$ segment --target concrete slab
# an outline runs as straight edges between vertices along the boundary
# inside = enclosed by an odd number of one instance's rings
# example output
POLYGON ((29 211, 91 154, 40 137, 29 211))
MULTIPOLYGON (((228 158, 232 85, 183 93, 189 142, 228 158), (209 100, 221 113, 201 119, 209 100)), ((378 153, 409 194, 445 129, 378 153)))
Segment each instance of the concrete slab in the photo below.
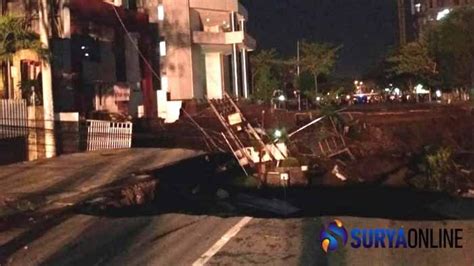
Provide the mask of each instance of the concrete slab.
MULTIPOLYGON (((26 199, 35 203, 43 203, 52 202, 61 197, 70 197, 81 194, 130 178, 133 173, 155 170, 180 161, 204 155, 206 152, 184 149, 127 149, 81 153, 63 156, 55 158, 15 164, 0 167, 0 207, 2 202, 26 199)), ((0 208, 0 217, 2 213, 0 208)))

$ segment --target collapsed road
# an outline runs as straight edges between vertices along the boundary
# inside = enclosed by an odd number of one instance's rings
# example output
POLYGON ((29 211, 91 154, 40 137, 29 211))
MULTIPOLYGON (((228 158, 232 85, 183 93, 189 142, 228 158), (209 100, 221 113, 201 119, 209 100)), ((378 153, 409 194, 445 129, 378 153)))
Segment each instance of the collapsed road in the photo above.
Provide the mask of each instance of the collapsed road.
MULTIPOLYGON (((221 160, 201 173, 195 168, 216 158, 199 152, 171 150, 139 149, 140 154, 168 156, 184 153, 191 157, 157 169, 139 170, 141 174, 128 176, 152 175, 160 180, 155 192, 157 196, 149 202, 133 206, 108 205, 104 207, 108 194, 114 190, 82 197, 74 206, 36 214, 34 210, 24 210, 18 219, 2 224, 0 238, 1 265, 14 265, 177 265, 190 265, 196 262, 205 261, 211 265, 232 263, 284 265, 288 263, 307 265, 334 263, 349 260, 355 265, 365 265, 365 261, 352 251, 329 257, 322 253, 317 238, 318 230, 335 216, 341 219, 349 226, 416 226, 425 228, 445 226, 464 228, 464 239, 472 239, 474 230, 471 220, 474 216, 473 201, 469 199, 460 199, 437 193, 422 193, 406 190, 359 187, 345 188, 320 188, 284 191, 280 189, 263 190, 255 188, 236 186, 222 170, 221 160), (225 238, 226 233, 240 223, 242 215, 256 217, 238 230, 233 238, 225 238), (223 237, 228 240, 210 257, 205 257, 209 250, 217 245, 223 237), (280 219, 285 216, 280 210, 297 209, 297 213, 291 212, 290 218, 280 219)), ((472 242, 463 242, 465 248, 456 250, 440 250, 435 254, 429 250, 413 253, 402 251, 406 260, 411 262, 424 259, 443 261, 447 253, 456 255, 453 261, 460 265, 468 265, 472 260, 472 242)), ((364 254, 383 257, 389 262, 400 258, 391 251, 375 250, 364 254)), ((73 159, 65 157, 43 162, 36 167, 40 172, 55 163, 63 163, 73 159)), ((95 153, 91 156, 103 163, 115 156, 111 153, 95 153)), ((6 167, 13 178, 16 169, 28 169, 23 164, 6 167)), ((109 174, 125 177, 126 169, 117 166, 117 172, 109 169, 109 174)), ((74 177, 83 170, 90 169, 85 161, 82 167, 76 168, 74 177)), ((131 183, 121 183, 125 186, 117 192, 123 191, 131 183)), ((127 151, 115 151, 124 155, 127 151)))
POLYGON ((420 191, 412 187, 384 182, 391 161, 401 161, 400 165, 388 171, 388 175, 395 174, 407 164, 412 156, 404 155, 406 162, 395 155, 401 150, 385 151, 386 147, 404 148, 403 152, 419 149, 428 141, 436 142, 437 136, 426 136, 428 131, 441 132, 463 147, 471 147, 471 140, 442 130, 446 124, 463 122, 465 117, 440 116, 438 112, 422 115, 430 129, 412 128, 403 114, 396 114, 399 118, 396 123, 407 127, 393 127, 381 116, 374 121, 368 114, 361 118, 372 138, 359 138, 350 145, 358 157, 353 163, 347 162, 345 168, 354 169, 348 176, 350 182, 343 182, 332 175, 330 171, 315 175, 310 185, 305 187, 262 187, 252 178, 246 178, 231 154, 211 154, 199 151, 178 149, 133 149, 69 155, 47 160, 4 166, 0 168, 0 265, 81 265, 85 264, 112 265, 168 265, 172 264, 189 265, 200 261, 228 232, 242 221, 241 216, 255 217, 206 260, 210 265, 231 263, 284 265, 291 264, 325 264, 349 261, 355 265, 365 265, 364 257, 382 257, 389 262, 403 257, 407 262, 432 261, 472 266, 473 243, 465 241, 461 250, 423 250, 418 252, 381 250, 367 251, 342 250, 337 256, 328 257, 321 253, 317 235, 322 226, 335 217, 342 219, 347 226, 395 227, 400 226, 427 228, 450 227, 464 229, 463 239, 473 239, 474 199, 456 197, 444 192, 420 191), (354 182, 367 166, 382 173, 370 173, 378 182, 354 182), (379 154, 368 154, 364 146, 387 153, 385 158, 379 154), (408 135, 419 132, 407 141, 398 134, 408 135), (399 145, 386 145, 394 140, 399 141, 399 145), (438 122, 431 127, 434 118, 438 122))

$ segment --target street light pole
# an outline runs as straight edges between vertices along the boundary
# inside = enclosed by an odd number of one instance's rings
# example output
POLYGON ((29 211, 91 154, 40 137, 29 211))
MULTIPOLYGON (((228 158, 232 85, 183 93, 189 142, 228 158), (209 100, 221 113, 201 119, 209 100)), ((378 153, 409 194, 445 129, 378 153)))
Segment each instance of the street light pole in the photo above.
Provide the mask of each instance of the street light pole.
POLYGON ((298 39, 297 44, 297 75, 299 79, 300 76, 300 43, 298 39))

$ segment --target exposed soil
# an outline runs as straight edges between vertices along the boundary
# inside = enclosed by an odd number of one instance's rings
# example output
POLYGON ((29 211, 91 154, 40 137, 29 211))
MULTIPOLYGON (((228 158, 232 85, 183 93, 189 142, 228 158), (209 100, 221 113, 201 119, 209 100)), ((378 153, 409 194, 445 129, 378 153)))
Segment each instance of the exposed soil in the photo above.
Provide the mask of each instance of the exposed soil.
MULTIPOLYGON (((290 149, 290 156, 299 158, 306 157, 317 164, 319 179, 314 179, 316 183, 328 185, 338 185, 342 183, 330 173, 336 163, 344 169, 351 181, 358 182, 383 182, 392 174, 402 171, 409 177, 413 172, 402 170, 415 162, 427 146, 440 147, 450 147, 457 154, 457 158, 464 169, 472 170, 474 164, 473 157, 468 154, 474 150, 474 112, 471 106, 451 106, 432 104, 381 104, 377 105, 362 105, 350 106, 339 114, 350 127, 344 138, 351 152, 355 157, 355 161, 348 160, 347 155, 329 159, 314 153, 317 148, 323 131, 333 130, 327 119, 296 134, 288 142, 290 149)), ((180 120, 173 124, 155 124, 138 133, 134 139, 134 146, 182 147, 205 150, 228 150, 220 135, 224 130, 210 108, 202 108, 190 118, 183 114, 180 120), (213 144, 203 135, 203 130, 213 139, 213 144)), ((277 128, 289 133, 293 131, 303 124, 320 116, 319 112, 300 112, 281 110, 273 110, 264 106, 242 104, 241 109, 247 119, 256 127, 264 128, 268 133, 277 128)), ((394 186, 401 185, 394 181, 390 180, 394 186)))

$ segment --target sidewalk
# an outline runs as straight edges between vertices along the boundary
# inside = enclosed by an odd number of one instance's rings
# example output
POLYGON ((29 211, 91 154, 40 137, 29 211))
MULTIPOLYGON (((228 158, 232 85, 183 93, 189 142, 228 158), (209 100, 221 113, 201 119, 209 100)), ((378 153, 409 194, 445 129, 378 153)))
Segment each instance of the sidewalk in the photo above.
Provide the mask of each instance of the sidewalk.
POLYGON ((103 151, 73 154, 50 159, 0 166, 0 218, 21 211, 35 211, 49 205, 53 204, 58 206, 75 204, 70 199, 78 200, 92 191, 106 187, 121 181, 126 182, 133 177, 132 173, 142 173, 148 170, 155 170, 182 160, 193 158, 204 154, 205 152, 181 149, 124 149, 118 150, 103 151))

